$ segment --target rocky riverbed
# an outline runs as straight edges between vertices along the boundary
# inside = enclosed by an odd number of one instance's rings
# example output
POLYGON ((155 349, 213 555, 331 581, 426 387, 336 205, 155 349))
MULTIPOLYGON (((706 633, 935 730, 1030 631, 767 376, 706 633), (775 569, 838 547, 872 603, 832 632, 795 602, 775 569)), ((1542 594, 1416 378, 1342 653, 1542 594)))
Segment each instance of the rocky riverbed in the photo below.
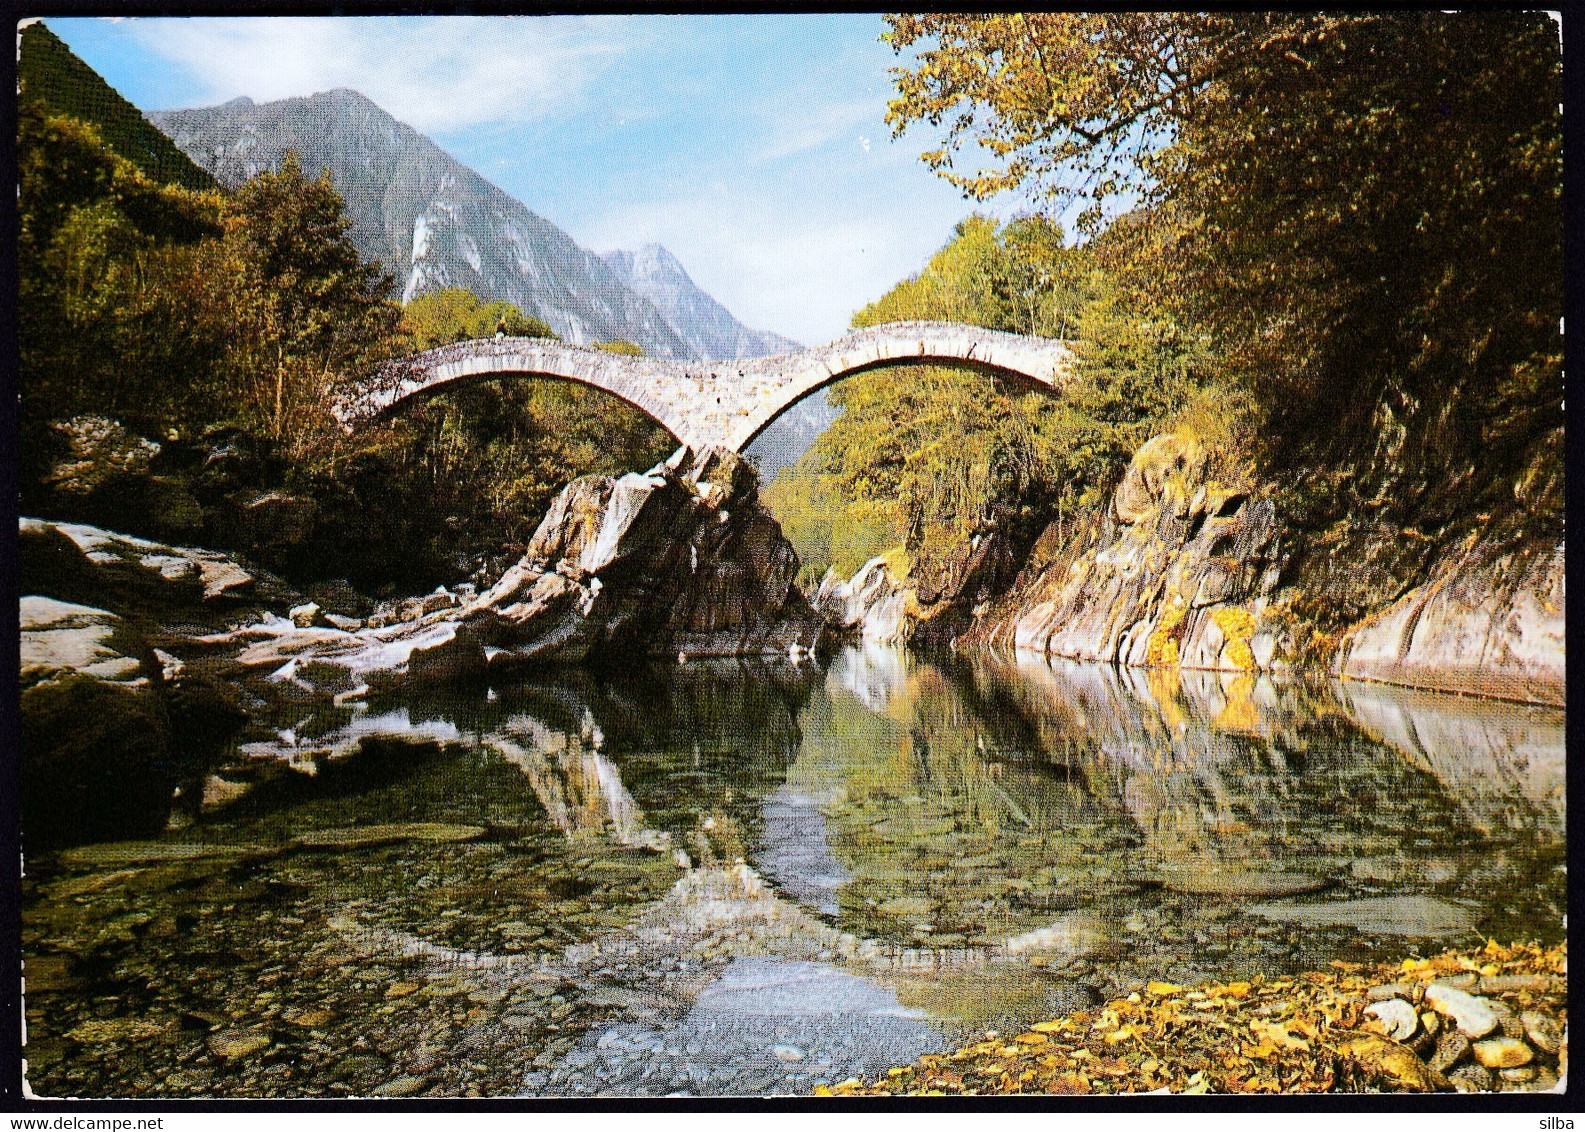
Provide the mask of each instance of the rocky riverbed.
POLYGON ((1566 946, 1502 945, 1492 940, 1484 948, 1371 967, 1339 961, 1296 977, 1217 983, 1191 987, 1153 980, 1122 998, 1005 1036, 994 1031, 946 1056, 933 1055, 893 1068, 868 1083, 855 1078, 815 1091, 821 1095, 966 1095, 1127 1093, 1492 1092, 1550 1092, 1565 1088, 1569 1063, 1566 1035, 1566 946))
POLYGON ((802 1094, 972 1041, 1104 1006, 1159 980, 1193 988, 1436 951, 1473 933, 1562 938, 1562 725, 1560 712, 1377 689, 1344 701, 1325 686, 1127 683, 1114 670, 977 659, 936 665, 877 647, 842 652, 828 665, 697 661, 620 675, 571 670, 550 677, 333 704, 308 699, 245 742, 158 837, 31 851, 23 890, 30 1084, 44 1095, 184 1096, 802 1094))

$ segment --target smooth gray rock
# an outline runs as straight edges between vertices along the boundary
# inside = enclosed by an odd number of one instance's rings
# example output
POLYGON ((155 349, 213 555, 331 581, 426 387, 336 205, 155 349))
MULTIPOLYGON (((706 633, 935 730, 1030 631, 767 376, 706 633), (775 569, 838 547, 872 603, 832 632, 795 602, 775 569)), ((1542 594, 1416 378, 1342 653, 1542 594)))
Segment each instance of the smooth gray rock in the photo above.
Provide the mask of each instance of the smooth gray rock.
POLYGON ((1451 1018, 1461 1033, 1470 1038, 1480 1038, 1496 1029, 1500 1022, 1499 1014, 1488 1001, 1442 983, 1432 983, 1425 989, 1424 1002, 1432 1009, 1451 1018))
POLYGON ((1349 926, 1369 935, 1390 935, 1411 938, 1443 938, 1471 930, 1479 915, 1475 906, 1421 895, 1364 898, 1320 903, 1294 904, 1267 903, 1253 906, 1250 911, 1265 918, 1298 923, 1314 927, 1349 926))

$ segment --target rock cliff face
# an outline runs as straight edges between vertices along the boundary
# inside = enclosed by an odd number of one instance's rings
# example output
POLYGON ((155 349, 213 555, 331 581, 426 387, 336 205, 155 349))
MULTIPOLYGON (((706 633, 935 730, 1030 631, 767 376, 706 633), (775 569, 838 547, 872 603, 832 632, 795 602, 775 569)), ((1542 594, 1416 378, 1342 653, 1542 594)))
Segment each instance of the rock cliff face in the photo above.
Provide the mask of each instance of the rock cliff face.
POLYGON ((1564 599, 1564 546, 1560 544, 1537 553, 1507 555, 1477 568, 1454 563, 1380 613, 1358 625, 1345 636, 1332 664, 1334 675, 1423 688, 1563 705, 1566 687, 1564 599))
POLYGON ((1190 437, 1164 434, 1137 451, 1107 509, 1068 539, 1055 525, 1042 536, 1018 582, 986 617, 960 638, 1056 657, 1138 666, 1244 672, 1281 670, 1296 663, 1325 664, 1339 677, 1561 705, 1565 684, 1563 546, 1546 546, 1492 557, 1478 543, 1423 584, 1347 631, 1334 654, 1324 638, 1310 638, 1289 609, 1295 591, 1287 574, 1291 539, 1273 502, 1208 480, 1206 452, 1190 437))
POLYGON ((654 243, 642 246, 637 252, 620 250, 604 253, 601 257, 624 285, 653 304, 692 352, 693 357, 704 360, 756 357, 792 352, 802 348, 796 342, 773 333, 753 330, 743 325, 715 299, 698 288, 677 259, 666 248, 654 243))
POLYGON ((220 106, 159 112, 148 117, 201 167, 230 189, 262 171, 277 168, 288 150, 297 151, 309 176, 327 168, 353 222, 351 237, 364 259, 377 261, 399 281, 402 300, 447 287, 466 287, 486 299, 504 299, 548 323, 562 337, 575 345, 620 338, 640 344, 651 357, 687 358, 691 351, 652 304, 620 282, 608 265, 561 230, 353 90, 332 91, 256 105, 244 97, 220 106))
POLYGON ((1043 536, 1012 598, 977 636, 1050 656, 1125 664, 1239 671, 1281 668, 1294 654, 1285 622, 1273 601, 1283 561, 1276 514, 1273 505, 1206 480, 1207 453, 1192 439, 1166 434, 1146 443, 1136 454, 1106 513, 1095 520, 1063 554, 1053 531, 1043 536))
POLYGON ((878 557, 865 564, 848 582, 841 579, 829 568, 813 599, 814 606, 827 620, 836 632, 881 644, 906 644, 911 637, 917 622, 918 607, 914 593, 892 576, 884 558, 878 557))

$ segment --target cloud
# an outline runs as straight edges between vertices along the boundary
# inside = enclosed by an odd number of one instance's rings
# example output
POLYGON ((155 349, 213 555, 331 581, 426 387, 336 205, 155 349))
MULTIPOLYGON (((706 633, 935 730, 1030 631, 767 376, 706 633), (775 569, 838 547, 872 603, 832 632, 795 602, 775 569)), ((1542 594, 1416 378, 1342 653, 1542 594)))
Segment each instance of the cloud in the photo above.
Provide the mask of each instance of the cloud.
POLYGON ((348 18, 228 18, 138 19, 127 25, 144 50, 186 71, 201 92, 200 102, 220 102, 242 94, 263 102, 341 87, 359 90, 398 118, 425 132, 465 129, 480 125, 531 121, 564 112, 589 96, 592 85, 658 29, 647 23, 614 17, 428 18, 396 19, 348 18))
POLYGON ((859 127, 876 125, 883 120, 884 106, 869 98, 822 104, 815 98, 780 97, 761 108, 759 115, 765 123, 767 140, 745 156, 748 161, 772 162, 812 150, 839 138, 853 134, 859 127), (789 113, 789 107, 795 107, 797 112, 789 113))

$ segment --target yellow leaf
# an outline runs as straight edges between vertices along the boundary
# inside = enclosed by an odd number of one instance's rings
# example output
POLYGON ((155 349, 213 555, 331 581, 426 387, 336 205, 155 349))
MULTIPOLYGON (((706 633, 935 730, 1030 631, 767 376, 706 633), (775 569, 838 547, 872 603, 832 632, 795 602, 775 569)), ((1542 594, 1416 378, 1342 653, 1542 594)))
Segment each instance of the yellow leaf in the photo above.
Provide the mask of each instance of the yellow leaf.
POLYGON ((813 1090, 813 1094, 817 1096, 829 1097, 834 1095, 832 1091, 828 1086, 822 1085, 816 1085, 813 1090))
POLYGON ((1231 997, 1240 999, 1246 996, 1251 990, 1251 983, 1241 981, 1228 984, 1224 989, 1226 994, 1231 997))
POLYGON ((1030 1028, 1033 1031, 1038 1033, 1047 1034, 1059 1031, 1063 1026, 1062 1021, 1044 1021, 1033 1024, 1030 1028))
POLYGON ((1050 1040, 1045 1033, 1034 1032, 1019 1035, 1013 1040, 1017 1043, 1028 1046, 1039 1046, 1048 1044, 1050 1040))
POLYGON ((1133 1029, 1129 1026, 1124 1026, 1107 1034, 1105 1038, 1106 1043, 1110 1045, 1128 1040, 1133 1037, 1133 1029))
POLYGON ((1189 1086, 1182 1091, 1183 1095, 1200 1095, 1206 1093, 1209 1088, 1209 1084, 1202 1079, 1197 1083, 1189 1086))
POLYGON ((1147 984, 1147 992, 1153 995, 1168 995, 1178 993, 1184 988, 1176 984, 1166 982, 1152 981, 1147 984))

